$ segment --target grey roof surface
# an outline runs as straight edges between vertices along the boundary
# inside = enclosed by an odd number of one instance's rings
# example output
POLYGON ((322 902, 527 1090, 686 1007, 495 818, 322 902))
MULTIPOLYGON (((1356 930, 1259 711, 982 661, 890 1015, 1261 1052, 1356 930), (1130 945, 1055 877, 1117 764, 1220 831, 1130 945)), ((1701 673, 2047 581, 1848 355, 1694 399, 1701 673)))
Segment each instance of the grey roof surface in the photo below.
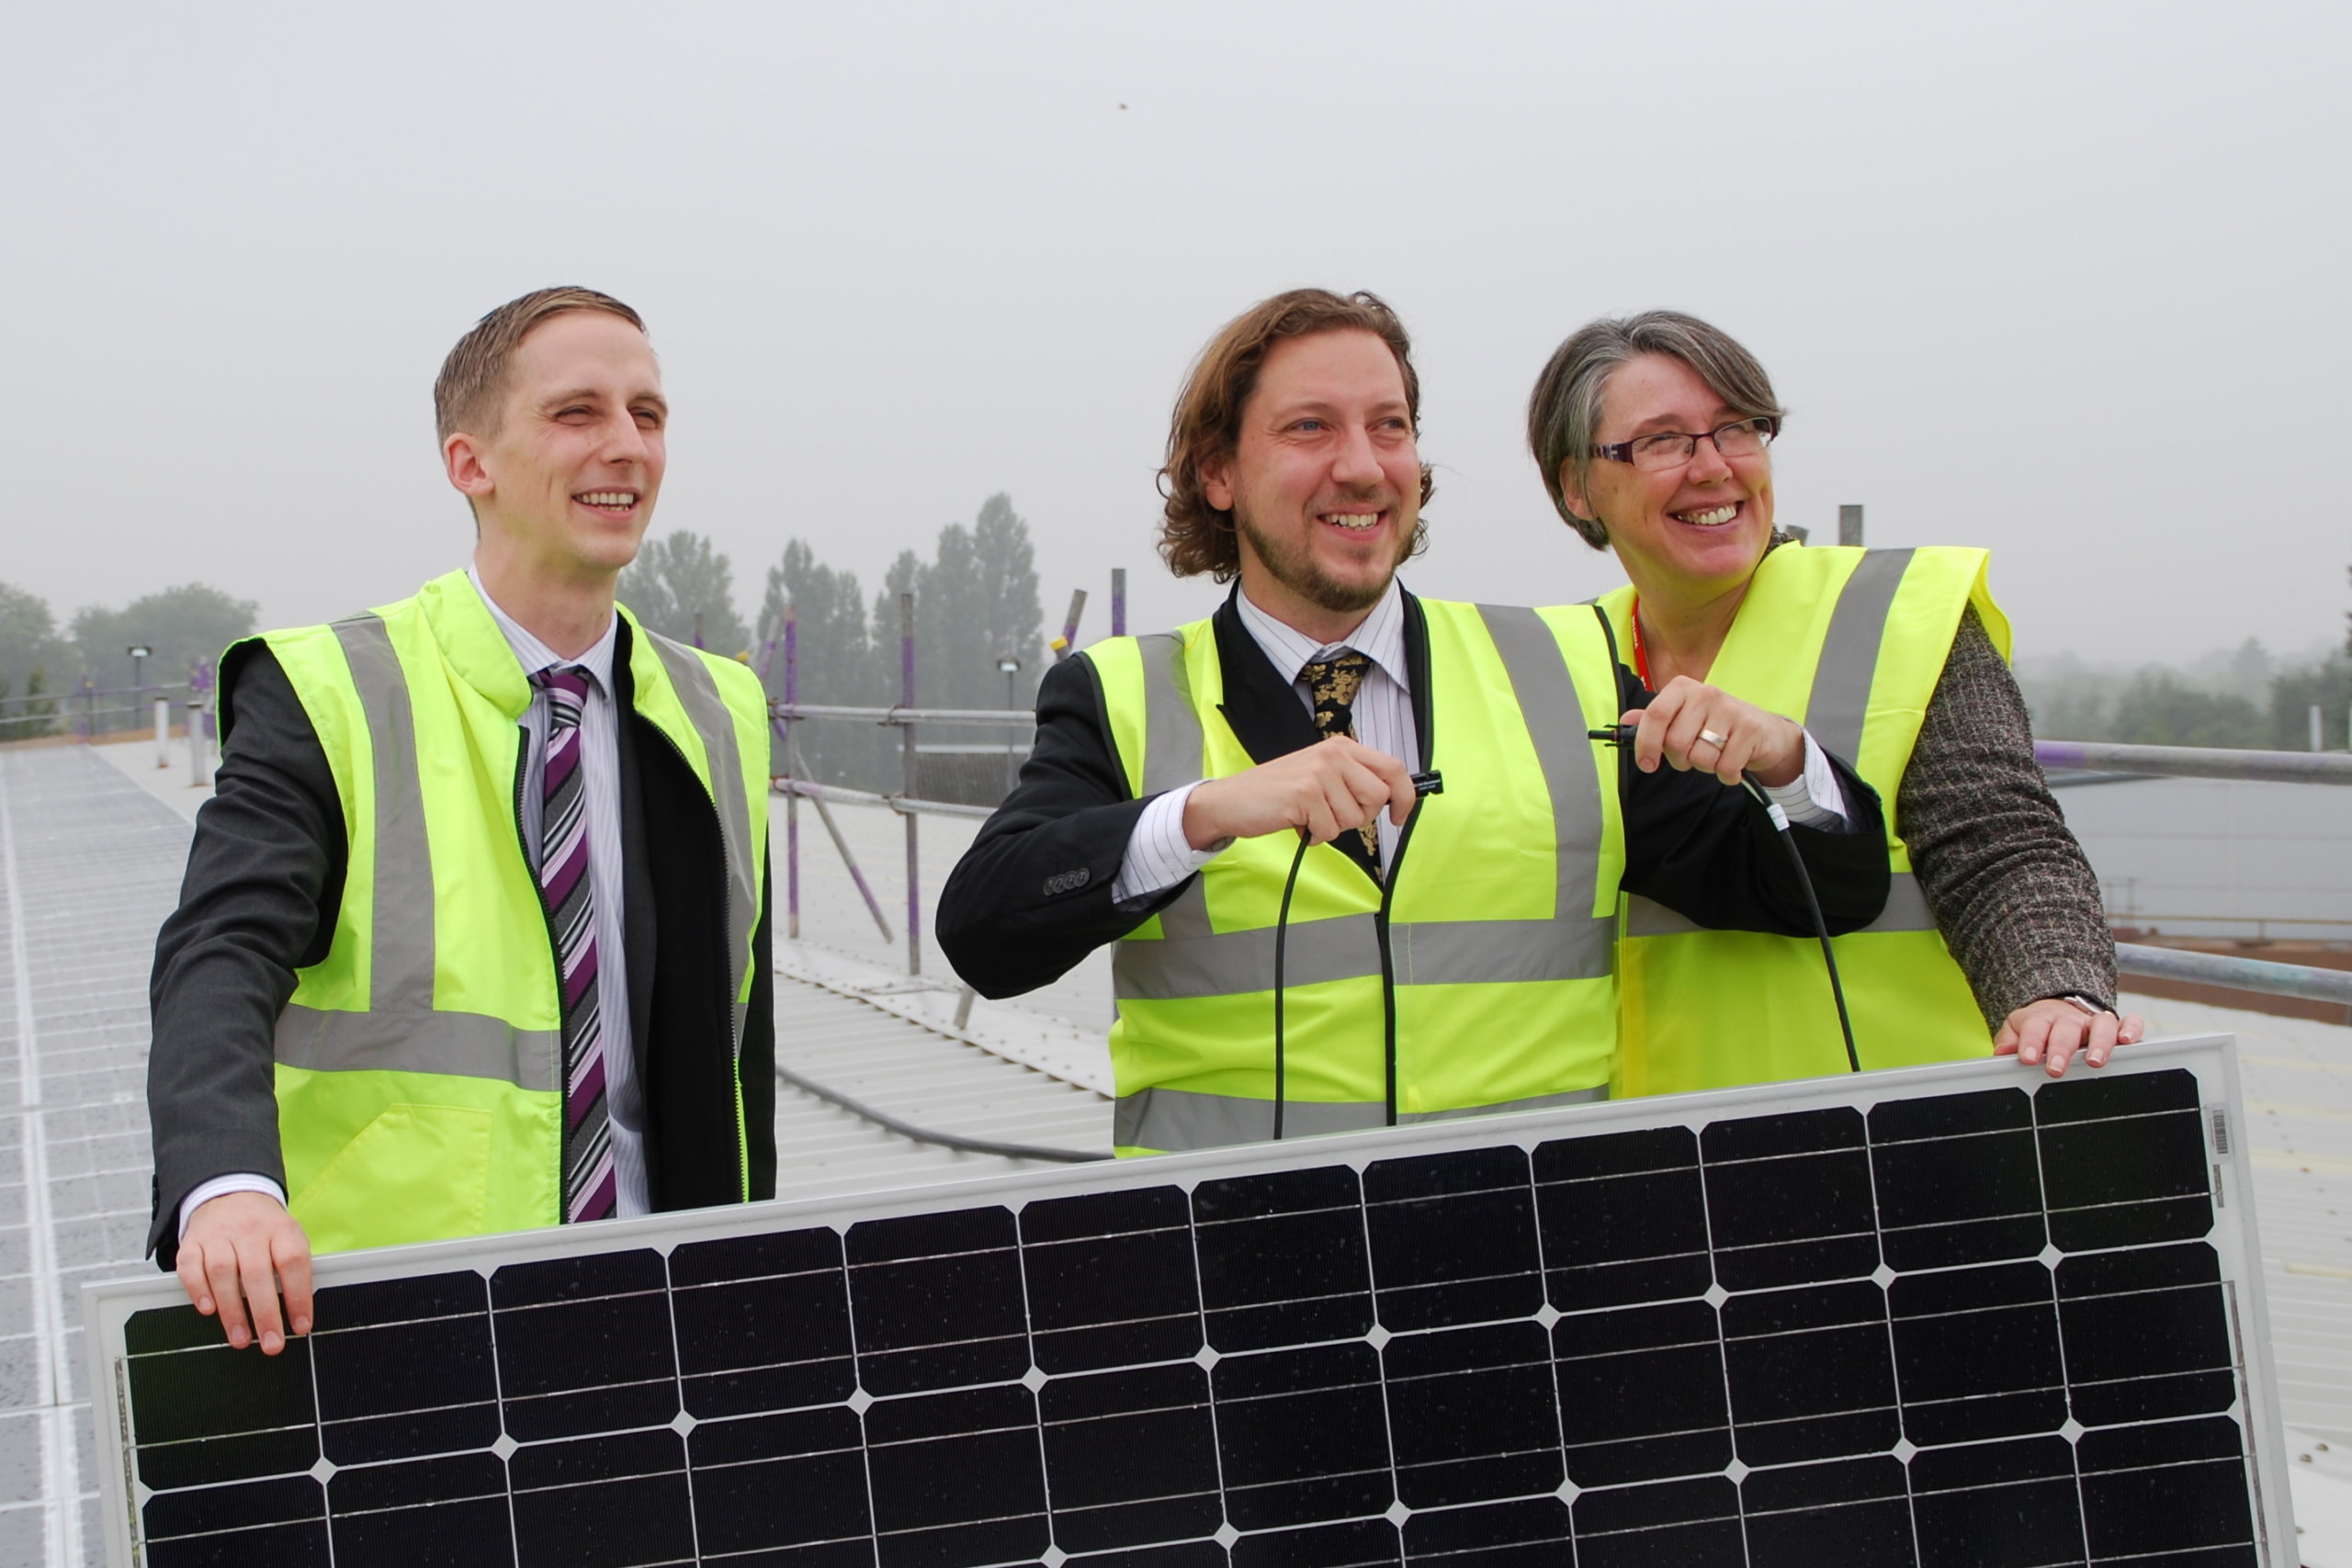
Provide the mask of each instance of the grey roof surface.
MULTIPOLYGON (((0 1568, 98 1562, 77 1291, 84 1280, 141 1271, 150 1176, 143 1085, 148 1031, 145 988, 154 928, 175 901, 194 806, 209 792, 187 787, 185 762, 157 771, 151 746, 0 748, 0 1568)), ((1098 1150, 1107 1144, 1109 1109, 1096 1031, 1108 1008, 1107 986, 1075 976, 1048 1012, 980 1004, 959 1031, 953 987, 902 977, 869 924, 852 939, 780 946, 777 1004, 781 1062, 810 1078, 921 1126, 1001 1141, 1098 1150)), ((2352 1443, 2352 1029, 2142 998, 2156 1033, 2232 1032, 2239 1035, 2273 1333, 2289 1425, 2343 1449, 2352 1443)), ((820 1100, 780 1086, 776 1116, 785 1193, 900 1186, 1015 1168, 1015 1161, 916 1143, 820 1100)), ((903 911, 903 887, 871 818, 851 829, 874 847, 865 869, 895 917, 903 911)), ((926 879, 937 888, 930 860, 956 840, 925 842, 926 879)))

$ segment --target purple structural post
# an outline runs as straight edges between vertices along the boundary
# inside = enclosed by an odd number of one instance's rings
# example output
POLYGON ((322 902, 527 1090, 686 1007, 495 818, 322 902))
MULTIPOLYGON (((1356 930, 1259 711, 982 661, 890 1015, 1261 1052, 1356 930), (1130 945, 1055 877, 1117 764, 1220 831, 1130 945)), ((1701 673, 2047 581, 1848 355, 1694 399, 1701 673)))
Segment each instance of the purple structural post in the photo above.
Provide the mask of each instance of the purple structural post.
MULTIPOLYGON (((800 934, 800 876, 798 792, 797 788, 787 793, 786 832, 788 938, 797 941, 800 934)), ((797 704, 797 614, 795 605, 788 602, 785 608, 783 645, 784 658, 784 695, 787 715, 797 704)), ((793 744, 792 717, 783 719, 786 773, 791 776, 797 750, 793 744)))
MULTIPOLYGON (((905 810, 908 969, 910 976, 920 976, 922 953, 919 861, 919 816, 911 810, 905 810)), ((901 631, 901 709, 912 710, 916 697, 915 600, 910 592, 899 595, 901 631)), ((909 799, 918 798, 917 735, 912 722, 902 722, 903 795, 909 799)))
POLYGON ((1111 636, 1123 637, 1126 633, 1126 569, 1114 568, 1111 574, 1111 636))
POLYGON ((1076 650, 1075 639, 1087 597, 1086 590, 1074 590, 1062 635, 1050 645, 1057 663, 1076 650))

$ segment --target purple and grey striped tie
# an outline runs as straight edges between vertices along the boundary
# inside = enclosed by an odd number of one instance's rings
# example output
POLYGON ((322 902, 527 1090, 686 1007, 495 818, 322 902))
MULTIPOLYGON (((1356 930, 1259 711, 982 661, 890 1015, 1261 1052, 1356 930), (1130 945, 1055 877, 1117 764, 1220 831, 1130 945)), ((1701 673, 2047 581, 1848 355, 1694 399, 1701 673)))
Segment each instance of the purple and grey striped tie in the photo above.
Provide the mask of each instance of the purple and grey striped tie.
POLYGON ((531 677, 548 699, 541 829, 540 884, 555 941, 561 978, 562 1056, 566 1089, 562 1171, 563 1216, 567 1224, 600 1220, 615 1213, 616 1178, 607 1120, 603 1039, 598 996, 598 961, 580 727, 591 678, 580 666, 553 666, 531 677))

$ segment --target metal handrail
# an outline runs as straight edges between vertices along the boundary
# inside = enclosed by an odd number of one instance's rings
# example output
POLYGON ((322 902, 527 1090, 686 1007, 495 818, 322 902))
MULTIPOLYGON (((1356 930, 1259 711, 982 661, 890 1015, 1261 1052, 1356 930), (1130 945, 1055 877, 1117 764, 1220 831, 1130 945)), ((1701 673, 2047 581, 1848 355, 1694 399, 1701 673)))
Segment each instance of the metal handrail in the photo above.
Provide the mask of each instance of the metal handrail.
POLYGON ((131 696, 134 702, 119 708, 110 706, 97 710, 103 712, 143 712, 145 706, 136 699, 189 692, 191 688, 189 682, 154 682, 134 687, 83 689, 79 687, 47 690, 40 693, 0 696, 0 709, 48 703, 61 716, 71 704, 79 712, 99 698, 131 696))
POLYGON ((2178 777, 2352 785, 2352 752, 2311 752, 2157 746, 2088 741, 2038 740, 2033 744, 2037 760, 2045 768, 2144 777, 2178 777))
POLYGON ((919 724, 959 724, 1001 728, 1014 725, 1034 726, 1036 716, 1030 710, 940 709, 936 708, 851 706, 798 704, 772 699, 768 706, 773 719, 840 719, 865 720, 887 726, 919 724))
POLYGON ((2292 997, 2352 1006, 2352 971, 2278 963, 2195 951, 2119 942, 2116 946, 2117 969, 2120 974, 2211 985, 2234 989, 2292 997))
POLYGON ((994 807, 917 798, 899 794, 883 794, 826 784, 780 774, 770 781, 775 793, 849 804, 882 806, 903 815, 927 814, 984 819, 994 814, 994 807))
MULTIPOLYGON (((2352 919, 2313 917, 2253 916, 2228 914, 2196 914, 2109 910, 2106 917, 2110 922, 2149 930, 2152 922, 2225 923, 2256 926, 2258 930, 2271 926, 2318 926, 2352 927, 2352 919)), ((2293 940, 2263 937, 2256 940, 2293 940)))

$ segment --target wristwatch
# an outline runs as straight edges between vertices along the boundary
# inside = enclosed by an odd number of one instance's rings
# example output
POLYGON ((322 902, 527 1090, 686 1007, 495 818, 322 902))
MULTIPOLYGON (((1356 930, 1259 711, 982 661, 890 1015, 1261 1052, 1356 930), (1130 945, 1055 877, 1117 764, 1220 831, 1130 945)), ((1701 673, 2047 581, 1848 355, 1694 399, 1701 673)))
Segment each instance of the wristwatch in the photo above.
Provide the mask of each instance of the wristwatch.
POLYGON ((2082 993, 2069 992, 2049 998, 2069 1002, 2086 1013, 2094 1016, 2120 1016, 2113 1006, 2082 993))

